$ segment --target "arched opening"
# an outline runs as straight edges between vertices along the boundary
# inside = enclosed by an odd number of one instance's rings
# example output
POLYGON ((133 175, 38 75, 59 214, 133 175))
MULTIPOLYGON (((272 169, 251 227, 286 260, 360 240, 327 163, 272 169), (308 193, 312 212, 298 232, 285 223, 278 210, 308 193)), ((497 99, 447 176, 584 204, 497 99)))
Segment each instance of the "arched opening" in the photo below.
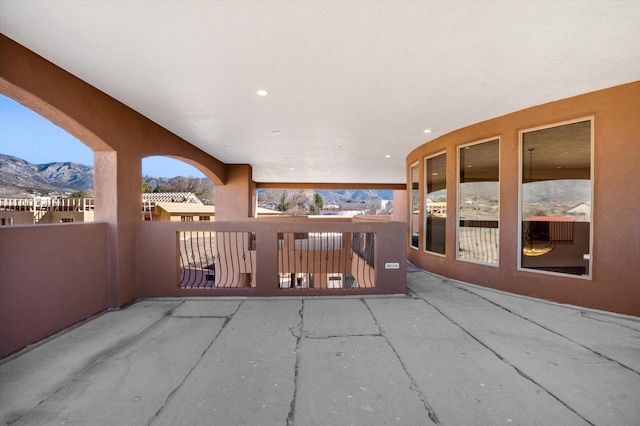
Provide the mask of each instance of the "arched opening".
POLYGON ((142 159, 142 182, 143 220, 194 221, 209 221, 214 219, 215 187, 205 174, 194 166, 177 158, 161 156, 150 156, 142 159))
POLYGON ((0 128, 0 225, 24 225, 79 222, 92 222, 94 218, 94 155, 92 149, 68 132, 34 111, 8 97, 0 95, 0 115, 3 124, 0 128))

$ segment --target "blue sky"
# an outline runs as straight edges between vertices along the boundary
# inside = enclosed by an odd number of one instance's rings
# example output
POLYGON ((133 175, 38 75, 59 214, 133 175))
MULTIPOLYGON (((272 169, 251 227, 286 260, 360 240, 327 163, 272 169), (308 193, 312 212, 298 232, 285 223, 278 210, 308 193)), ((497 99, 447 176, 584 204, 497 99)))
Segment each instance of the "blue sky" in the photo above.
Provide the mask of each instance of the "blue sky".
MULTIPOLYGON (((4 154, 18 157, 35 164, 44 164, 54 162, 74 162, 93 166, 93 151, 73 136, 41 116, 7 97, 0 95, 0 154, 4 154)), ((143 159, 143 174, 161 177, 190 176, 205 177, 202 173, 190 165, 180 161, 165 157, 151 157, 143 159)))

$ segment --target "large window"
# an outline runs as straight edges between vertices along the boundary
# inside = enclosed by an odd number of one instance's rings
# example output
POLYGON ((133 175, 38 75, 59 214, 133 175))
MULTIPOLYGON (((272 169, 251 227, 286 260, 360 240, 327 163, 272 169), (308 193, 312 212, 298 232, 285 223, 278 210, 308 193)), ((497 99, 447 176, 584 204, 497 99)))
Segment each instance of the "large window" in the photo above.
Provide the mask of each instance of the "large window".
POLYGON ((498 264, 499 227, 499 139, 494 139, 465 146, 459 148, 459 164, 458 207, 458 259, 494 265, 498 264))
POLYGON ((446 199, 447 195, 446 188, 446 153, 442 153, 425 159, 425 180, 426 184, 425 197, 425 203, 424 250, 445 255, 446 227, 447 205, 446 199))
POLYGON ((522 132, 521 144, 521 243, 520 266, 523 268, 560 273, 589 276, 590 243, 591 239, 591 146, 592 140, 591 119, 552 127, 522 132))
POLYGON ((411 237, 410 244, 412 248, 419 248, 419 213, 420 207, 419 200, 420 196, 419 189, 419 163, 414 163, 410 169, 411 188, 410 201, 410 231, 411 237))

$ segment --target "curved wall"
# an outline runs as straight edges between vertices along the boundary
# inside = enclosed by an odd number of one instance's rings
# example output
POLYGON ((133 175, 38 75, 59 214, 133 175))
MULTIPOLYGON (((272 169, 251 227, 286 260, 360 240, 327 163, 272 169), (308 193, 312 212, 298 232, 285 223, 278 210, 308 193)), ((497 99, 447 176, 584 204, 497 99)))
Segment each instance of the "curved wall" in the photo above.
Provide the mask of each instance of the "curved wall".
MULTIPOLYGON (((422 268, 444 276, 510 292, 581 306, 640 316, 640 82, 635 82, 534 107, 463 128, 424 144, 410 153, 406 161, 408 183, 410 166, 418 161, 420 169, 420 205, 424 207, 424 158, 447 151, 447 211, 457 212, 457 151, 459 146, 494 137, 500 137, 500 216, 499 267, 456 260, 456 222, 454 213, 449 217, 446 226, 446 254, 442 256, 424 252, 421 240, 419 249, 408 248, 408 260, 422 268), (592 271, 590 278, 556 274, 550 274, 518 269, 520 221, 518 216, 519 172, 519 131, 589 117, 593 118, 593 198, 592 202, 593 248, 591 253, 592 271)), ((423 210, 419 218, 420 234, 423 235, 423 210)))

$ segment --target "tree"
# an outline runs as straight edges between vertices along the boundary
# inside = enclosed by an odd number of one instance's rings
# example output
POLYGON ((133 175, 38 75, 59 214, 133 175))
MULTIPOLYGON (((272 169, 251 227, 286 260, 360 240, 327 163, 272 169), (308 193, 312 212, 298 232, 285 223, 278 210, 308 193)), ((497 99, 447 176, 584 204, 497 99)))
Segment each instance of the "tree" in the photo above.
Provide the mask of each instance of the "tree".
POLYGON ((167 185, 156 187, 157 192, 190 192, 194 194, 201 200, 213 200, 214 196, 214 186, 207 178, 187 177, 179 176, 170 180, 167 185))
POLYGON ((308 210, 309 210, 309 214, 314 215, 318 215, 323 207, 324 206, 324 202, 322 196, 317 192, 314 193, 313 203, 310 204, 308 210))
POLYGON ((279 205, 278 203, 277 208, 279 211, 286 212, 290 209, 291 205, 290 201, 288 200, 286 191, 283 191, 280 200, 279 205))
POLYGON ((307 198, 303 190, 299 190, 294 193, 289 195, 289 199, 290 207, 286 214, 292 216, 303 216, 307 214, 307 198))
POLYGON ((77 191, 70 194, 71 199, 72 198, 87 198, 88 196, 88 194, 84 191, 77 191))
POLYGON ((142 181, 142 192, 145 193, 149 193, 153 192, 153 188, 152 187, 148 182, 142 181))

